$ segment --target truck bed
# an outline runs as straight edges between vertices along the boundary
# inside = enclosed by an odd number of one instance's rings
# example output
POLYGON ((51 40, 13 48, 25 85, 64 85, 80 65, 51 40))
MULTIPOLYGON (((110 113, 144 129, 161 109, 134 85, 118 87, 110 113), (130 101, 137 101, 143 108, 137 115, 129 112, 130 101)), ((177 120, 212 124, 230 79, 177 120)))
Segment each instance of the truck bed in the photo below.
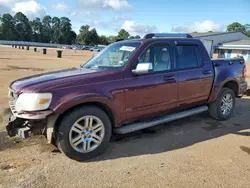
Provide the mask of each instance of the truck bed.
POLYGON ((246 71, 245 63, 244 58, 232 58, 228 59, 222 58, 220 59, 212 59, 213 65, 214 65, 215 75, 215 80, 217 81, 216 85, 225 81, 233 78, 239 85, 239 91, 238 95, 242 95, 243 93, 241 92, 245 91, 245 89, 247 86, 245 71, 246 71), (225 77, 226 74, 226 79, 225 77))

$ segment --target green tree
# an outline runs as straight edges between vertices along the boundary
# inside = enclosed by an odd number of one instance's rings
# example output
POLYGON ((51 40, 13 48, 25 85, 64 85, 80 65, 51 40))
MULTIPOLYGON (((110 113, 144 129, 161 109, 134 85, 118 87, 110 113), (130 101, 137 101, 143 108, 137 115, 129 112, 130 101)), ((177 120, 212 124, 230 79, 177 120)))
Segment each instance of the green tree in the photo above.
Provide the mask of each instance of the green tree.
POLYGON ((250 24, 245 24, 245 27, 244 25, 246 32, 246 34, 249 38, 250 36, 250 24))
POLYGON ((241 24, 237 22, 235 22, 227 26, 227 32, 241 32, 245 33, 246 31, 245 27, 241 24))
POLYGON ((72 29, 70 32, 71 43, 70 44, 77 42, 76 41, 77 35, 72 29))
POLYGON ((3 14, 3 16, 1 18, 1 25, 2 35, 2 39, 7 40, 18 40, 17 33, 15 25, 15 20, 11 15, 7 13, 8 14, 3 14))
POLYGON ((100 44, 104 45, 108 45, 109 43, 107 37, 103 35, 102 34, 99 38, 100 44))
POLYGON ((85 38, 85 44, 90 45, 97 45, 99 42, 99 37, 97 33, 95 28, 91 30, 90 30, 87 34, 85 38))
POLYGON ((140 37, 141 36, 137 35, 136 34, 135 39, 140 39, 140 37))
POLYGON ((42 42, 43 36, 42 37, 43 26, 41 22, 40 18, 36 18, 35 20, 31 21, 30 20, 30 24, 32 31, 32 33, 31 40, 35 42, 42 42))
POLYGON ((51 42, 53 34, 52 25, 51 27, 52 23, 52 18, 48 15, 47 15, 43 17, 42 24, 42 42, 48 43, 51 42))
POLYGON ((63 40, 61 39, 60 38, 60 24, 61 20, 57 17, 53 17, 51 27, 52 32, 51 34, 51 38, 52 42, 56 43, 60 43, 60 40, 63 40))
POLYGON ((16 27, 15 25, 16 29, 16 30, 18 34, 18 39, 22 41, 29 41, 31 40, 32 30, 28 19, 23 13, 19 12, 17 13, 16 13, 14 17, 15 19, 16 27))
POLYGON ((69 19, 65 17, 61 17, 63 18, 60 18, 59 33, 59 40, 58 42, 62 44, 70 44, 72 43, 71 36, 71 24, 69 19))
POLYGON ((79 31, 79 35, 78 33, 77 40, 78 42, 85 43, 86 36, 87 36, 89 32, 89 27, 90 29, 89 25, 85 25, 81 26, 81 27, 79 31))
POLYGON ((117 36, 111 36, 107 37, 107 39, 109 43, 113 43, 116 42, 117 38, 117 36))
POLYGON ((127 39, 130 35, 126 30, 122 29, 118 32, 118 36, 116 36, 120 39, 127 39))

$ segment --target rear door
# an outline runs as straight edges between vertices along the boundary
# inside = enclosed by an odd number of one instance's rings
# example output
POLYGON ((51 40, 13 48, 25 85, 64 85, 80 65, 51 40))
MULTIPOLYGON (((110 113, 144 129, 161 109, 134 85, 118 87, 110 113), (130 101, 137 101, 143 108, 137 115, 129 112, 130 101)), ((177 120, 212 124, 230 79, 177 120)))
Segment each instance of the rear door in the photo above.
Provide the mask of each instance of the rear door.
POLYGON ((170 45, 170 43, 164 42, 153 44, 147 48, 145 50, 140 56, 137 63, 152 62, 154 70, 152 72, 145 75, 134 76, 127 80, 129 87, 125 89, 126 109, 126 116, 128 121, 131 121, 139 119, 142 120, 143 117, 147 118, 148 117, 161 115, 167 113, 174 108, 176 108, 177 96, 177 79, 178 81, 177 73, 173 71, 173 57, 172 53, 173 49, 170 45))
POLYGON ((199 106, 205 104, 209 97, 213 81, 214 76, 213 67, 211 62, 206 62, 203 58, 202 53, 203 55, 202 49, 198 43, 192 42, 180 42, 176 41, 175 45, 176 59, 176 68, 178 72, 179 83, 178 84, 178 102, 177 106, 182 109, 184 109, 199 106))

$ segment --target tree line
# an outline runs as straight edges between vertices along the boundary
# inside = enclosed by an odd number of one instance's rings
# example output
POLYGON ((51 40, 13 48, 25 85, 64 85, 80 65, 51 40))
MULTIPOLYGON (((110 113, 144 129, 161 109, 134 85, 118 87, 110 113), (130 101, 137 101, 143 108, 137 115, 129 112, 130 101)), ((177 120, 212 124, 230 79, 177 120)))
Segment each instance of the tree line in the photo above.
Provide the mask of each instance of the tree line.
POLYGON ((99 36, 95 28, 91 29, 90 30, 90 26, 86 25, 81 26, 78 36, 72 29, 71 20, 66 17, 57 18, 59 17, 52 17, 48 15, 44 16, 42 20, 38 17, 33 20, 29 20, 25 14, 19 12, 12 16, 11 14, 7 13, 0 16, 0 40, 21 41, 27 41, 48 43, 69 44, 79 43, 89 45, 94 45, 101 44, 106 45, 114 42, 118 39, 124 39, 129 38, 131 39, 136 38, 140 38, 139 34, 135 36, 131 36, 128 32, 123 29, 120 30, 117 36, 109 36, 107 37, 103 35, 99 36))
POLYGON ((89 45, 94 45, 98 44, 107 45, 114 42, 119 39, 139 39, 140 37, 139 35, 133 36, 130 35, 126 30, 122 29, 118 32, 117 36, 110 36, 106 37, 105 35, 98 36, 96 29, 94 28, 90 30, 90 26, 88 25, 82 25, 80 29, 77 37, 77 41, 80 43, 83 43, 89 45))
POLYGON ((30 41, 37 42, 52 43, 67 44, 71 44, 76 41, 77 34, 72 30, 72 26, 70 20, 66 17, 62 17, 60 18, 56 17, 44 16, 42 20, 40 18, 36 18, 33 20, 29 20, 23 13, 19 12, 13 16, 10 14, 3 14, 0 18, 0 40, 30 41))
MULTIPOLYGON (((19 12, 12 16, 11 14, 7 13, 0 16, 0 40, 23 41, 28 41, 48 43, 69 44, 79 43, 89 45, 95 45, 100 44, 107 45, 114 42, 118 39, 133 39, 140 38, 140 35, 132 36, 125 30, 121 29, 117 35, 107 36, 103 35, 99 36, 95 28, 90 29, 90 25, 85 25, 81 26, 78 36, 72 29, 71 20, 66 17, 57 18, 59 17, 52 17, 48 15, 45 16, 41 19, 37 17, 33 20, 29 20, 23 13, 19 12)), ((227 32, 240 32, 244 33, 250 37, 250 24, 243 25, 237 22, 235 22, 227 26, 227 32)))

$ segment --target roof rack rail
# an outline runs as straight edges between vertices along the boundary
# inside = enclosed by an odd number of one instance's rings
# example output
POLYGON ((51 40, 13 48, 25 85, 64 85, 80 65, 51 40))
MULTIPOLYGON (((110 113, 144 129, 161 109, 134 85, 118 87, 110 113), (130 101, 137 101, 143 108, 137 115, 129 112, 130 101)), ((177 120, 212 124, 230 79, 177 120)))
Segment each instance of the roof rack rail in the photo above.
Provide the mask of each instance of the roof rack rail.
POLYGON ((116 39, 116 42, 122 41, 126 39, 118 38, 120 39, 116 39))
POLYGON ((190 34, 182 33, 151 33, 146 35, 145 34, 144 39, 154 38, 161 37, 169 37, 167 38, 176 37, 189 38, 193 38, 190 34))

